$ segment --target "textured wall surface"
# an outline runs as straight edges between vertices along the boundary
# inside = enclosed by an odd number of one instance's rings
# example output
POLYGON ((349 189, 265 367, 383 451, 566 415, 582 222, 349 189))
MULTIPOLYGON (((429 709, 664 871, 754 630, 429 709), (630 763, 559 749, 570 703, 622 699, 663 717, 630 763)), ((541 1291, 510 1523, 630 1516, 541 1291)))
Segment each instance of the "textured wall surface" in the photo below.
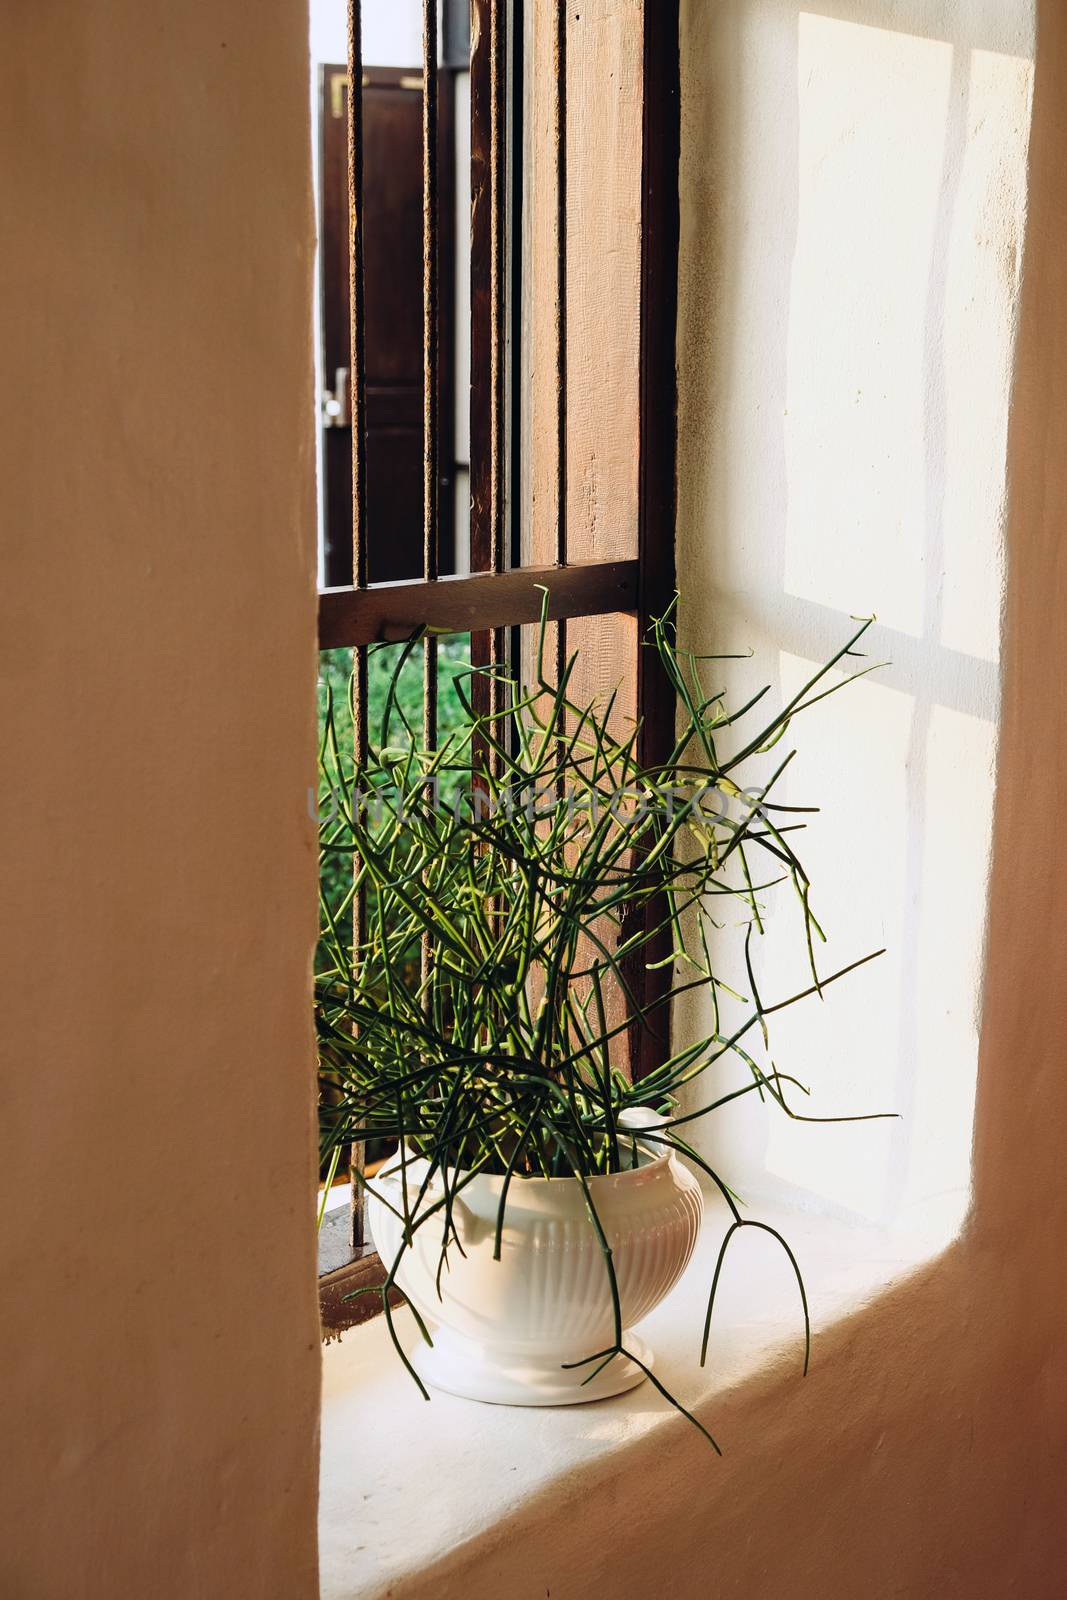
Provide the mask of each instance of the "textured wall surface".
POLYGON ((230 0, 162 7, 117 0, 80 7, 44 1, 6 8, 0 78, 0 168, 7 233, 0 268, 5 414, 0 443, 3 506, 0 659, 3 741, 0 1033, 4 1062, 0 1102, 0 1361, 4 1447, 0 1468, 0 1593, 12 1600, 308 1596, 315 1592, 314 1523, 319 1356, 310 1196, 314 1181, 310 978, 316 867, 306 791, 314 772, 315 653, 306 15, 301 5, 230 0))
MULTIPOLYGON (((1058 664, 1067 650, 1067 546, 1062 533, 1067 494, 1067 170, 1067 18, 1058 0, 1040 0, 1024 238, 1011 239, 1006 220, 1019 212, 1016 182, 991 185, 992 212, 972 213, 959 248, 966 259, 993 247, 994 308, 981 302, 960 343, 973 343, 974 386, 960 388, 941 443, 958 457, 924 455, 920 475, 974 500, 952 538, 974 529, 979 555, 950 563, 960 583, 985 583, 996 542, 1004 543, 1005 624, 972 594, 951 627, 946 579, 937 642, 976 658, 959 679, 1001 709, 975 1108, 973 1208, 954 1243, 918 1273, 819 1338, 811 1376, 783 1386, 777 1373, 736 1391, 709 1421, 734 1443, 719 1462, 680 1424, 669 1460, 655 1435, 597 1482, 571 1480, 530 1506, 496 1538, 459 1551, 403 1596, 584 1600, 601 1593, 751 1600, 996 1600, 1007 1594, 1051 1600, 1063 1593, 1067 1401, 1062 1244, 1067 1212, 1062 1156, 1067 1133, 1067 1084, 1062 1063, 1067 1004, 1067 869, 1059 843, 1059 801, 1067 787, 1067 681, 1058 664), (983 515, 991 475, 1003 485, 1003 516, 983 515), (1008 317, 1007 380, 987 359, 1004 335, 1008 317), (1011 394, 1005 428, 988 417, 1011 394), (1022 249, 1021 297, 1016 289, 1015 245, 1022 249)), ((717 5, 689 0, 686 11, 685 295, 688 303, 740 294, 737 261, 694 251, 728 197, 730 61, 712 82, 708 55, 744 20, 767 24, 766 51, 783 16, 812 28, 786 0, 717 5), (713 193, 695 176, 705 159, 719 167, 713 193)), ((1027 6, 816 3, 815 32, 830 18, 930 41, 968 38, 967 82, 1009 84, 1010 113, 954 134, 956 150, 977 135, 1018 151, 1018 79, 986 55, 1025 59, 1033 20, 1027 6)), ((720 436, 747 362, 786 356, 785 306, 781 325, 754 348, 740 334, 730 362, 707 355, 721 390, 701 419, 683 362, 682 573, 709 570, 689 496, 710 494, 712 459, 727 470, 714 481, 735 512, 763 498, 773 537, 776 502, 759 442, 732 464, 720 436)), ((972 863, 982 888, 959 927, 946 904, 943 938, 923 958, 952 966, 959 938, 981 921, 987 867, 980 853, 972 863)), ((895 495, 911 456, 899 438, 902 398, 884 414, 895 464, 883 487, 895 495)), ((761 226, 786 230, 780 251, 748 265, 774 276, 794 251, 789 219, 771 208, 761 226)), ((902 603, 894 628, 917 642, 908 670, 934 670, 916 627, 928 604, 909 614, 902 603)), ((946 342, 945 315, 963 315, 968 300, 934 296, 926 340, 946 342)), ((804 85, 794 82, 793 99, 765 108, 768 118, 790 118, 804 85)), ((860 471, 855 440, 838 461, 843 479, 860 471)), ((922 84, 900 65, 899 92, 922 99, 922 84)), ((965 79, 953 65, 943 104, 956 104, 965 79)), ((922 201, 923 163, 912 154, 916 206, 922 201)), ((794 640, 799 655, 812 646, 812 629, 794 640)), ((877 45, 917 60, 899 40, 877 45)), ((952 681, 946 670, 930 685, 939 695, 952 681)), ((781 435, 781 408, 765 425, 781 435)), ((882 202, 884 187, 855 203, 882 202)), ((854 315, 853 338, 868 331, 854 315)))
MULTIPOLYGON (((706 1150, 747 1195, 763 1190, 876 1222, 910 1222, 933 1208, 944 1235, 967 1213, 1000 690, 1009 410, 1018 315, 1034 59, 1034 10, 993 0, 819 3, 802 0, 691 0, 683 6, 683 235, 680 292, 680 567, 685 637, 697 650, 754 654, 705 669, 737 706, 769 683, 768 705, 781 704, 850 637, 853 616, 878 615, 864 648, 882 670, 795 720, 781 746, 749 769, 749 782, 768 777, 790 747, 798 751, 774 798, 822 811, 793 841, 812 878, 812 904, 829 936, 817 955, 824 975, 879 947, 887 954, 816 1001, 779 1014, 772 1030, 773 1059, 812 1089, 815 1115, 894 1110, 901 1120, 818 1127, 768 1117, 754 1095, 736 1102, 701 1131, 706 1150)), ((789 882, 763 896, 770 936, 754 940, 756 972, 767 1002, 802 990, 810 980, 795 895, 789 882)), ((722 976, 747 993, 745 968, 728 918, 722 976)), ((712 1020, 703 1001, 678 1018, 682 1032, 704 1037, 712 1020)), ((776 878, 777 861, 752 852, 753 872, 776 878)))
MULTIPOLYGON (((5 496, 0 672, 5 737, 3 945, 0 1236, 7 1287, 0 1313, 6 1451, 0 1470, 0 1592, 17 1596, 312 1596, 318 1358, 308 1194, 313 1181, 308 965, 314 933, 314 856, 305 792, 313 764, 314 607, 309 416, 306 16, 274 2, 157 10, 109 0, 83 13, 45 2, 9 21, 0 82, 0 162, 12 231, 0 268, 8 403, 0 450, 5 496)), ((730 149, 709 47, 746 19, 789 25, 816 82, 831 22, 893 34, 884 42, 841 36, 862 62, 877 47, 892 81, 951 130, 940 167, 967 202, 962 240, 949 227, 942 188, 932 210, 943 286, 928 290, 922 349, 931 350, 914 439, 890 431, 891 470, 864 481, 868 516, 910 493, 881 532, 914 527, 914 495, 941 506, 943 584, 893 594, 835 595, 828 612, 878 605, 919 682, 934 615, 938 648, 958 654, 932 684, 982 697, 947 709, 990 722, 1001 707, 975 1126, 973 1211, 955 1244, 908 1282, 821 1338, 812 1376, 783 1390, 773 1372, 716 1407, 716 1430, 743 1442, 718 1463, 680 1424, 669 1461, 658 1436, 594 1482, 570 1483, 426 1580, 434 1596, 574 1600, 621 1587, 635 1595, 964 1600, 1062 1593, 1067 1386, 1062 1330, 1067 896, 1057 805, 1067 785, 1063 506, 1067 503, 1067 175, 1067 21, 1058 0, 1040 0, 1024 238, 1014 239, 1032 18, 995 6, 730 4, 687 8, 684 316, 739 273, 715 248, 722 222, 692 160, 730 149), (951 330, 958 272, 981 300, 974 323, 951 330), (990 591, 960 587, 998 573, 1003 554, 1004 633, 990 591), (950 555, 976 529, 982 559, 950 555), (982 116, 952 112, 965 89, 982 116)), ((724 417, 703 398, 704 368, 683 375, 682 532, 691 588, 711 581, 696 526, 724 417)), ((834 528, 835 573, 847 575, 852 546, 811 465, 815 409, 774 447, 794 505, 834 528)), ((781 246, 750 261, 772 276, 796 255, 809 320, 822 302, 794 220, 769 207, 781 246)), ((749 360, 786 362, 791 328, 786 316, 764 346, 714 358, 721 396, 749 360)), ((718 531, 749 501, 782 516, 755 446, 718 531)), ((864 458, 842 415, 831 439, 846 479, 864 458)), ((799 614, 814 568, 781 568, 799 614)), ((803 661, 825 628, 779 641, 803 661)), ((880 416, 895 431, 910 402, 902 387, 880 416)), ((832 128, 811 179, 850 142, 832 128)), ((802 375, 822 358, 819 341, 793 350, 802 375)), ((949 929, 922 962, 950 959, 958 941, 949 929)), ((978 771, 977 745, 964 745, 964 779, 978 771)), ((930 176, 916 154, 915 203, 930 176)))

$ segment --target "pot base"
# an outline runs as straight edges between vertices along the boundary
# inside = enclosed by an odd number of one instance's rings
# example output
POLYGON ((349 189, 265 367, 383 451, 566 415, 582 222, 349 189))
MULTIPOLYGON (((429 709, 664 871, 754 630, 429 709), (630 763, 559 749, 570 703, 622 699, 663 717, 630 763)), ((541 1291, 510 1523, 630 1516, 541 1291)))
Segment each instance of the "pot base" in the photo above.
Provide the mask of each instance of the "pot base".
MULTIPOLYGON (((586 1403, 617 1395, 637 1386, 646 1377, 640 1366, 623 1354, 617 1355, 586 1383, 582 1383, 597 1366, 596 1361, 571 1370, 560 1365, 560 1358, 494 1351, 458 1338, 442 1327, 433 1330, 433 1347, 421 1342, 411 1354, 412 1364, 424 1382, 444 1392, 487 1403, 518 1406, 552 1406, 586 1403)), ((626 1333, 623 1342, 645 1366, 652 1367, 654 1358, 648 1346, 633 1333, 626 1333)))

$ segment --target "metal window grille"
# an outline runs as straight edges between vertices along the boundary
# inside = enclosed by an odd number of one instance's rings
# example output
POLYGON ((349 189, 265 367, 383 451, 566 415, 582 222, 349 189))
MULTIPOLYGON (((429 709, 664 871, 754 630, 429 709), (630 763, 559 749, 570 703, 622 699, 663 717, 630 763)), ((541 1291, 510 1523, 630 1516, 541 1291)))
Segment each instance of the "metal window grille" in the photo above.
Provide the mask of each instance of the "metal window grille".
MULTIPOLYGON (((554 562, 546 567, 515 564, 514 505, 509 507, 509 469, 514 500, 518 493, 520 380, 514 345, 518 327, 514 301, 522 248, 517 221, 522 195, 521 145, 523 0, 470 0, 471 144, 471 555, 469 576, 439 576, 439 341, 441 225, 437 151, 439 53, 437 0, 423 0, 423 570, 421 581, 369 585, 363 215, 361 0, 349 0, 348 137, 353 585, 321 591, 319 607, 320 648, 351 647, 354 653, 356 757, 366 756, 367 738, 367 645, 406 638, 424 626, 424 736, 431 746, 436 740, 437 634, 470 632, 472 666, 503 661, 509 628, 538 620, 545 585, 562 659, 568 619, 623 613, 636 617, 639 629, 670 600, 673 588, 678 112, 678 0, 647 0, 633 12, 642 31, 643 89, 641 203, 639 453, 636 556, 577 563, 568 559, 568 406, 577 403, 568 379, 568 9, 562 0, 524 0, 552 8, 554 88, 552 136, 555 183, 555 438, 538 446, 554 450, 556 501, 554 562)), ((643 760, 655 762, 673 737, 673 702, 653 651, 638 649, 634 671, 643 760)), ((667 1024, 658 1033, 631 1028, 629 1069, 637 1078, 664 1058, 667 1024)), ((359 1186, 353 1183, 353 1245, 363 1243, 359 1186)), ((455 50, 455 17, 445 13, 446 48, 455 50)), ((364 910, 355 908, 356 945, 364 935, 364 910)), ((487 710, 491 678, 474 685, 487 710)), ((646 985, 666 981, 662 974, 646 973, 646 985)))

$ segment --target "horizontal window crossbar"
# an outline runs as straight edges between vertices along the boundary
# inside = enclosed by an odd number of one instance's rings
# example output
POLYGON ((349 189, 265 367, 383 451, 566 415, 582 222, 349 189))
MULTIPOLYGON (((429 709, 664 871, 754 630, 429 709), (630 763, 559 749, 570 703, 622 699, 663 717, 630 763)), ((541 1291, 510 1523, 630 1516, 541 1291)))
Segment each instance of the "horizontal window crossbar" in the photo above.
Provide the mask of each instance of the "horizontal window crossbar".
POLYGON ((441 634, 474 632, 538 622, 546 589, 549 620, 638 611, 638 560, 621 560, 552 567, 529 567, 497 573, 480 573, 431 581, 397 582, 361 588, 330 588, 319 594, 319 649, 343 648, 407 639, 422 628, 441 634))

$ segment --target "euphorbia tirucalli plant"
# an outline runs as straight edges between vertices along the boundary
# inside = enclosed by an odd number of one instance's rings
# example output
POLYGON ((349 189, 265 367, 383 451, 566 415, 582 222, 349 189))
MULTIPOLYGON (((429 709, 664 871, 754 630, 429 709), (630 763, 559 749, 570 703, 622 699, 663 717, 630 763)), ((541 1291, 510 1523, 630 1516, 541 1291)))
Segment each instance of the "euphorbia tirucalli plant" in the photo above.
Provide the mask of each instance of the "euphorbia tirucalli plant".
POLYGON ((396 1140, 406 1177, 390 1206, 400 1219, 402 1244, 379 1293, 397 1352, 423 1388, 395 1331, 391 1302, 403 1253, 429 1227, 438 1243, 438 1283, 462 1245, 454 1218, 464 1191, 481 1174, 499 1178, 495 1235, 497 1258, 515 1185, 528 1178, 571 1179, 580 1187, 613 1304, 614 1336, 607 1348, 587 1351, 591 1377, 620 1353, 630 1356, 669 1400, 678 1403, 625 1344, 616 1269, 590 1180, 631 1169, 646 1152, 675 1151, 700 1170, 721 1195, 731 1217, 710 1288, 699 1356, 704 1363, 718 1280, 729 1243, 742 1227, 763 1227, 779 1241, 797 1275, 804 1317, 805 1371, 811 1336, 800 1268, 781 1234, 742 1213, 735 1195, 689 1142, 689 1125, 748 1092, 795 1118, 788 1092, 803 1085, 769 1061, 769 1036, 774 1014, 826 989, 872 956, 822 974, 815 954, 824 939, 798 849, 804 816, 777 799, 795 718, 872 667, 851 668, 868 619, 786 705, 761 716, 767 688, 734 711, 704 680, 711 662, 677 646, 672 610, 648 635, 678 696, 678 733, 667 761, 650 767, 638 759, 638 726, 615 733, 614 697, 583 704, 571 696, 575 656, 554 683, 546 672, 544 612, 531 685, 497 671, 490 712, 478 712, 464 693, 466 724, 428 750, 403 712, 396 685, 415 640, 403 651, 365 762, 358 763, 338 739, 335 707, 326 703, 321 753, 321 852, 352 859, 351 886, 321 896, 322 932, 316 986, 323 1160, 332 1176, 344 1146, 396 1140), (711 1031, 685 1043, 635 1084, 618 1067, 624 1033, 695 990, 710 999, 711 1031), (811 981, 787 995, 762 995, 755 977, 759 942, 792 937, 803 943, 811 981), (795 891, 795 917, 765 916, 762 897, 783 881, 795 891), (708 938, 708 922, 733 930, 744 988, 726 982, 729 934, 708 938), (748 1079, 726 1094, 710 1070, 729 1059, 742 1063, 748 1079), (655 963, 668 977, 648 993, 634 975, 655 963), (363 938, 351 948, 352 906, 364 897, 363 938), (728 994, 743 1011, 727 1026, 718 1001, 728 994))

